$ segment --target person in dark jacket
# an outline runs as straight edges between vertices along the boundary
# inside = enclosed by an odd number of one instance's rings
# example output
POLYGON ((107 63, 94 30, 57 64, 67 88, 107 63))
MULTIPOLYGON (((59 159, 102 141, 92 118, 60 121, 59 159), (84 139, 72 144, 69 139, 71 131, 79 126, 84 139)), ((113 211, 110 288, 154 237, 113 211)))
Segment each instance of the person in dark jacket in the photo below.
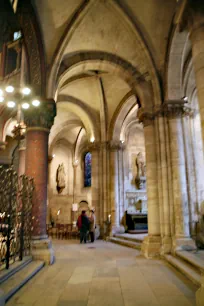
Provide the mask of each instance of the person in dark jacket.
POLYGON ((87 216, 86 215, 86 211, 83 210, 81 214, 78 218, 77 222, 77 226, 80 232, 80 242, 81 244, 84 240, 84 243, 86 243, 87 237, 87 233, 89 229, 89 220, 87 216))

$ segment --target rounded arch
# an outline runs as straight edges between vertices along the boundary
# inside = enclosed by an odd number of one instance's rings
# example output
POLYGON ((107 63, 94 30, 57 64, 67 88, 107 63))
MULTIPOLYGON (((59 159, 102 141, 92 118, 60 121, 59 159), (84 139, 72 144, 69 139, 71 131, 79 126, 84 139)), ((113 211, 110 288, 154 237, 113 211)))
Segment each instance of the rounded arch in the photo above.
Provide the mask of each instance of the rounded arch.
POLYGON ((180 100, 184 95, 182 84, 183 82, 183 67, 185 60, 185 51, 188 40, 188 32, 186 31, 179 32, 179 26, 175 25, 172 30, 170 38, 168 51, 167 54, 167 60, 166 79, 165 100, 180 100))
POLYGON ((90 139, 94 136, 94 139, 98 141, 100 137, 97 120, 97 114, 92 114, 84 102, 74 97, 65 95, 59 95, 57 102, 57 104, 59 104, 67 110, 68 110, 78 116, 81 120, 86 130, 88 138, 90 139))
POLYGON ((74 159, 75 161, 79 159, 79 157, 80 153, 79 155, 80 147, 83 137, 86 135, 86 132, 84 128, 81 128, 81 129, 77 137, 76 144, 75 143, 74 159))
POLYGON ((68 60, 68 65, 65 71, 59 75, 58 79, 51 81, 56 82, 51 84, 50 95, 55 96, 56 89, 61 87, 74 78, 78 77, 87 71, 98 71, 107 72, 116 75, 122 79, 131 87, 133 92, 138 98, 142 106, 146 109, 152 110, 155 103, 160 105, 161 101, 160 95, 158 100, 154 98, 154 94, 153 85, 149 78, 149 74, 141 75, 138 70, 125 60, 115 55, 106 52, 102 52, 94 51, 92 52, 88 51, 69 55, 68 60))
POLYGON ((66 128, 71 125, 72 126, 81 126, 82 124, 83 123, 79 120, 66 120, 68 121, 63 122, 55 127, 55 126, 52 127, 51 132, 49 136, 49 146, 51 146, 54 141, 55 143, 55 139, 57 139, 63 129, 66 128))
POLYGON ((113 141, 118 141, 122 140, 120 138, 122 128, 125 121, 130 111, 135 109, 136 106, 138 108, 137 100, 135 96, 131 94, 130 95, 125 97, 125 99, 123 99, 116 110, 110 125, 109 135, 110 139, 115 140, 113 141))

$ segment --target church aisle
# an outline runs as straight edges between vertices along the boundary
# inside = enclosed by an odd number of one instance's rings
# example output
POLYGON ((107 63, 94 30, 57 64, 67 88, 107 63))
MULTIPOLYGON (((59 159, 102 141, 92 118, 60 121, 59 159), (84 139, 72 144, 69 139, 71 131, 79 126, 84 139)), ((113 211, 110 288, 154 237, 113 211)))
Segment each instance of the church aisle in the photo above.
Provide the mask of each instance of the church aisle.
POLYGON ((181 274, 162 260, 148 260, 141 256, 138 251, 113 244, 108 242, 98 241, 93 244, 84 244, 80 245, 77 241, 64 241, 54 241, 54 245, 56 257, 56 261, 54 265, 46 267, 12 298, 7 304, 9 306, 82 306, 170 306, 186 306, 195 305, 195 293, 197 288, 181 274))

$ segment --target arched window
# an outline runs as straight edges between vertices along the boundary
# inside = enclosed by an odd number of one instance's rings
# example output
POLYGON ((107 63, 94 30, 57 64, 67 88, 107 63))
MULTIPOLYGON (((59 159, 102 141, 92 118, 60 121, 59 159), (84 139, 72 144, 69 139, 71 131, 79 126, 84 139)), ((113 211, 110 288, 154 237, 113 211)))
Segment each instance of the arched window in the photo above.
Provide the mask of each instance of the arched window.
POLYGON ((91 185, 91 153, 89 152, 87 152, 84 157, 84 187, 90 187, 91 185))

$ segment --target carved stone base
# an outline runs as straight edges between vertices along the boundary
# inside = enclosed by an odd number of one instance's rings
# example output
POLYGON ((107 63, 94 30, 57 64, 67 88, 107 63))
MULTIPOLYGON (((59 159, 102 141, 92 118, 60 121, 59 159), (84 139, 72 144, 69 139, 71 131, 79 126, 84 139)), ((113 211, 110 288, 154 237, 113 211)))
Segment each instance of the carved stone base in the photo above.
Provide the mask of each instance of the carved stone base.
POLYGON ((5 296, 3 290, 0 289, 0 306, 5 306, 5 296))
POLYGON ((125 229, 124 226, 120 225, 116 226, 114 224, 111 228, 111 231, 110 236, 113 236, 115 234, 124 234, 125 233, 125 229))
POLYGON ((196 250, 197 248, 196 249, 196 244, 194 240, 193 239, 189 237, 190 238, 178 238, 174 237, 173 240, 172 251, 174 255, 176 251, 186 250, 187 251, 196 250))
POLYGON ((161 242, 161 237, 159 236, 148 236, 144 238, 142 245, 141 250, 143 254, 146 258, 151 258, 160 256, 161 242))
POLYGON ((163 237, 161 243, 162 241, 161 251, 161 255, 163 255, 171 253, 172 247, 172 238, 170 237, 163 237))
POLYGON ((32 243, 32 255, 34 260, 41 260, 50 265, 54 263, 55 256, 54 255, 54 251, 52 247, 52 242, 48 239, 43 239, 39 240, 33 240, 32 243))
POLYGON ((100 226, 98 225, 96 225, 95 234, 95 240, 99 238, 100 236, 100 226))
POLYGON ((196 305, 199 306, 203 306, 204 304, 204 274, 201 278, 201 287, 197 290, 196 295, 196 305))

